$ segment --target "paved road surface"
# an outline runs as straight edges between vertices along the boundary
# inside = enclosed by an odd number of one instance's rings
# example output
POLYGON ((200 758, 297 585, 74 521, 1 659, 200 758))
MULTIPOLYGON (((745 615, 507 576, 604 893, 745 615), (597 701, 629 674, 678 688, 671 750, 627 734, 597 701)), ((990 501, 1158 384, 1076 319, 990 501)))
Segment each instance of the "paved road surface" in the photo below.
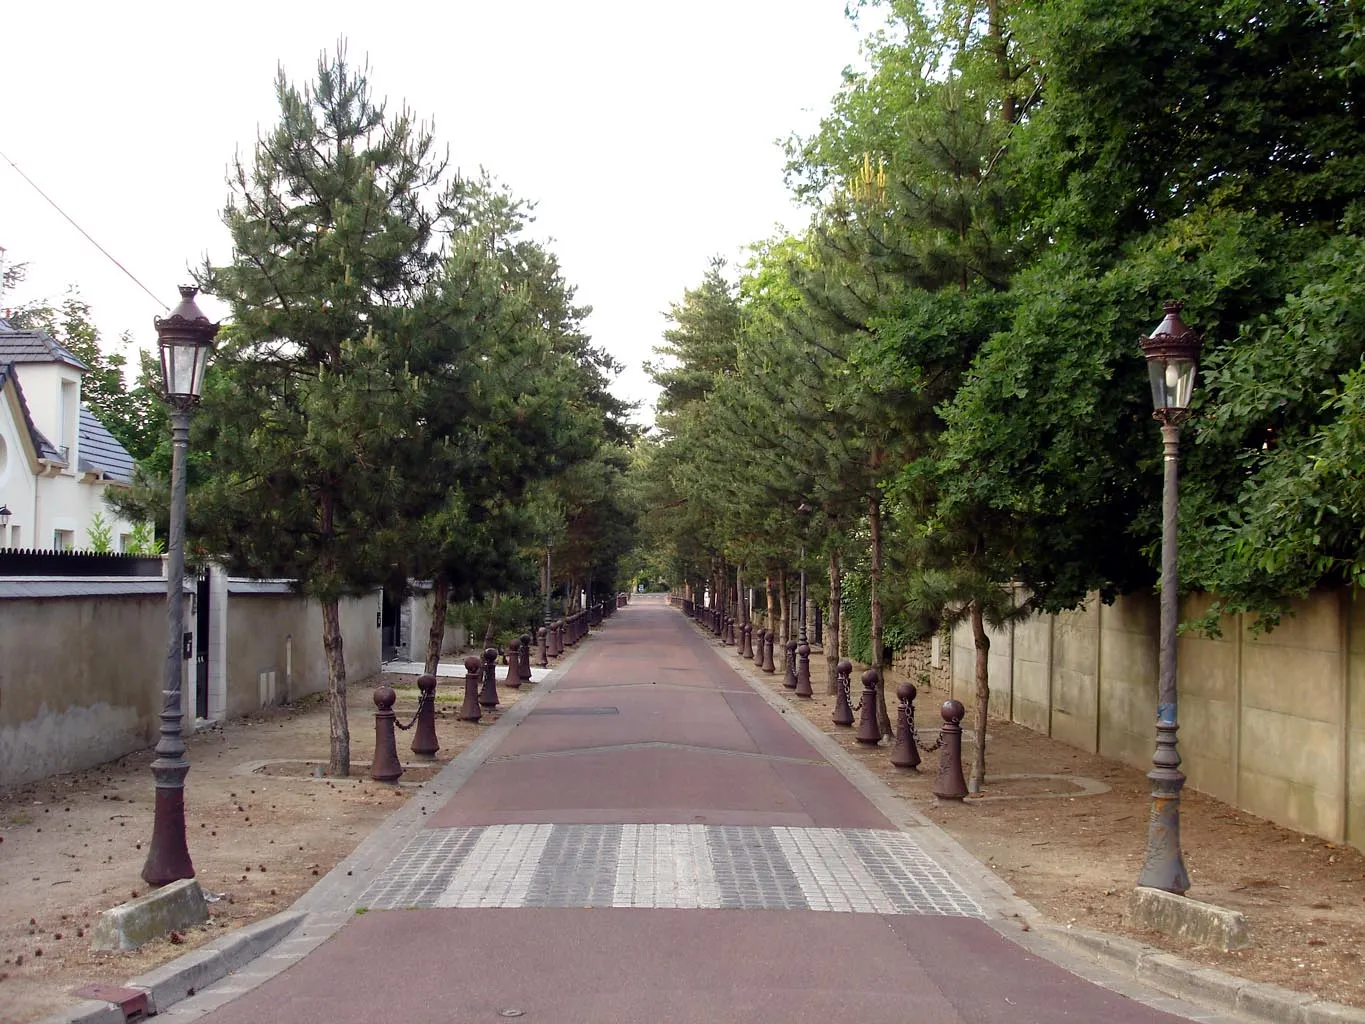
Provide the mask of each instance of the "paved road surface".
POLYGON ((636 599, 587 644, 478 752, 446 769, 444 806, 427 790, 425 817, 409 804, 411 826, 353 862, 375 866, 304 899, 305 907, 342 925, 325 941, 253 989, 231 979, 181 1007, 211 1024, 394 1022, 433 1024, 520 1019, 557 1024, 633 1022, 778 1022, 782 1024, 1078 1021, 1144 1024, 1179 1019, 1081 979, 1017 946, 997 931, 998 901, 935 853, 929 828, 900 830, 730 666, 733 660, 675 609, 636 599))

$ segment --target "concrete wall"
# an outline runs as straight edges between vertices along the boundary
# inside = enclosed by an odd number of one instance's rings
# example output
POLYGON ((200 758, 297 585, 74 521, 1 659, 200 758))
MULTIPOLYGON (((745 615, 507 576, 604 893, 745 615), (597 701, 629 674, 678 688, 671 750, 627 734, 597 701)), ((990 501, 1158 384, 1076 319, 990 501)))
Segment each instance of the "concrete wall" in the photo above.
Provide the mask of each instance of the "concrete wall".
MULTIPOLYGON (((431 628, 434 597, 432 589, 420 587, 404 602, 402 640, 399 653, 412 661, 424 662, 431 628)), ((447 623, 440 653, 444 654, 463 649, 468 643, 467 630, 461 625, 447 623)))
MULTIPOLYGON (((1189 785, 1247 811, 1302 831, 1365 848, 1365 599, 1359 591, 1331 591, 1298 601, 1276 630, 1256 633, 1248 616, 1225 617, 1219 639, 1190 635, 1178 639, 1180 750, 1189 785)), ((1145 770, 1153 753, 1159 642, 1159 606, 1154 594, 1128 596, 1107 607, 1094 598, 1082 609, 1054 616, 1038 616, 992 633, 991 670, 992 714, 1145 770)), ((974 702, 974 648, 969 624, 953 631, 952 694, 970 707, 974 702)), ((1193 594, 1181 603, 1182 622, 1204 615, 1213 597, 1193 594)))
MULTIPOLYGON (((42 580, 0 579, 0 788, 93 766, 156 743, 166 647, 165 581, 53 578, 42 580), (63 592, 61 597, 32 596, 48 592, 63 592)), ((231 581, 216 573, 211 592, 209 708, 196 708, 194 662, 186 661, 182 699, 189 729, 195 717, 234 717, 270 704, 327 689, 327 666, 323 647, 321 605, 287 591, 287 585, 231 581)), ((348 682, 359 683, 380 671, 379 593, 344 599, 340 611, 348 682)), ((186 630, 195 631, 194 602, 186 593, 186 630)))
MULTIPOLYGON (((264 707, 328 689, 328 668, 322 640, 322 607, 319 603, 279 589, 261 591, 247 581, 229 581, 226 634, 227 659, 226 682, 226 716, 236 717, 264 707)), ((379 591, 367 595, 342 599, 339 609, 347 683, 364 680, 380 671, 379 591)))
POLYGON ((102 763, 156 742, 166 646, 165 595, 161 593, 27 600, 0 600, 0 786, 8 786, 102 763))

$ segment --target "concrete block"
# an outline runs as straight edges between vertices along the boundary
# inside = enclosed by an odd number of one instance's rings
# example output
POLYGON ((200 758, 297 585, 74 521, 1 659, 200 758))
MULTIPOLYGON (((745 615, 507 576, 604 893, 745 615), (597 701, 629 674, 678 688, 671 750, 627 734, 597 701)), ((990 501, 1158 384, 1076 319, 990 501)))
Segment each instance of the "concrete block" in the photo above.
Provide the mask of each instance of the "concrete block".
POLYGON ((202 923, 208 918, 207 906, 198 883, 192 879, 184 879, 169 884, 147 895, 107 910, 99 917, 91 931, 91 948, 100 951, 135 949, 154 938, 202 923))
POLYGON ((1138 886, 1134 891, 1129 907, 1135 924, 1201 945, 1228 951, 1251 945, 1244 914, 1156 889, 1138 886))

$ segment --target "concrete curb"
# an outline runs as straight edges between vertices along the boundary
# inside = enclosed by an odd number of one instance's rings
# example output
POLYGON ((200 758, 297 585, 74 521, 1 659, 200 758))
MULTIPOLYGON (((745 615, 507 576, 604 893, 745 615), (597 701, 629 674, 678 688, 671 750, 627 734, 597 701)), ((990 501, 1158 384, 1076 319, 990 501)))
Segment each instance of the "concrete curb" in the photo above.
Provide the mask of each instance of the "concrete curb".
MULTIPOLYGON (((591 632, 553 667, 516 705, 371 832, 361 843, 287 910, 235 930, 124 984, 148 992, 151 1012, 185 1021, 197 1019, 283 971, 334 934, 352 917, 354 901, 426 822, 473 774, 505 737, 558 681, 586 647, 591 632), (233 975, 237 984, 215 985, 233 975)), ((117 1004, 88 999, 35 1024, 125 1024, 124 1015, 117 1004)))
MULTIPOLYGON (((176 959, 126 982, 126 987, 149 993, 149 1011, 157 1014, 180 1000, 244 967, 293 931, 304 918, 302 913, 290 910, 239 928, 176 959)), ((124 1016, 117 1004, 94 1000, 87 1000, 69 1009, 42 1019, 39 1024, 123 1024, 124 1016)))
POLYGON ((1206 1022, 1249 1021, 1259 1024, 1365 1024, 1365 1012, 1278 986, 1254 982, 1212 969, 1131 939, 1053 924, 934 822, 922 815, 803 715, 791 711, 790 702, 767 686, 748 660, 723 656, 731 650, 714 641, 709 631, 698 625, 697 630, 715 654, 776 710, 897 827, 910 833, 916 842, 982 904, 992 928, 1007 939, 1081 977, 1168 1012, 1206 1022), (1152 990, 1174 997, 1169 1000, 1151 998, 1152 990))
POLYGON ((1271 1024, 1365 1024, 1365 1011, 1324 1000, 1286 988, 1247 980, 1213 968, 1207 968, 1155 947, 1124 937, 1047 923, 1039 926, 1039 932, 1051 942, 1085 954, 1118 973, 1187 999, 1236 1013, 1243 1019, 1271 1024))

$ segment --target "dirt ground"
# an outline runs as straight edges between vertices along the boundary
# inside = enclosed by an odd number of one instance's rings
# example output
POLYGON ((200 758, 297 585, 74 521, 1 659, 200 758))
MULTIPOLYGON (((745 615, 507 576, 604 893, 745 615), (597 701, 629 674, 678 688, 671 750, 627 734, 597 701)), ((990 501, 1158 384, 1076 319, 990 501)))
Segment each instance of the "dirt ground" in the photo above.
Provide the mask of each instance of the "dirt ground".
MULTIPOLYGON (((1365 856, 1360 851, 1286 829, 1239 811, 1205 795, 1186 788, 1182 799, 1181 846, 1193 884, 1188 896, 1245 914, 1253 944, 1246 950, 1222 954, 1132 926, 1127 907, 1145 852, 1151 786, 1143 773, 1006 722, 991 722, 987 744, 987 783, 983 794, 960 803, 940 801, 932 795, 940 755, 925 753, 918 772, 892 767, 889 740, 876 747, 858 745, 854 727, 840 728, 830 722, 835 698, 825 695, 825 661, 812 659, 814 698, 802 700, 781 687, 781 671, 770 677, 751 671, 926 816, 938 824, 1053 922, 1127 936, 1241 977, 1280 985, 1353 1006, 1365 1007, 1365 856)), ((945 694, 922 690, 915 707, 922 742, 931 742, 945 694)), ((963 762, 970 765, 972 712, 964 723, 963 762)), ((855 673, 854 704, 862 692, 855 673)))
POLYGON ((59 776, 0 794, 0 1023, 33 1021, 80 1000, 70 991, 92 982, 121 983, 227 931, 286 909, 353 849, 396 808, 422 793, 421 786, 518 700, 518 691, 499 685, 500 707, 476 725, 455 720, 463 695, 463 674, 454 679, 442 677, 437 693, 437 733, 441 748, 433 762, 419 763, 408 750, 412 733, 398 733, 398 750, 406 770, 396 787, 368 779, 374 749, 373 692, 381 680, 395 687, 399 722, 410 720, 417 704, 416 676, 385 675, 351 685, 348 694, 352 771, 350 779, 323 778, 329 751, 328 711, 323 695, 268 710, 189 737, 186 792, 188 843, 198 880, 211 901, 208 924, 125 953, 92 953, 87 933, 100 912, 149 890, 140 877, 152 828, 153 784, 150 749, 82 773, 59 776))

